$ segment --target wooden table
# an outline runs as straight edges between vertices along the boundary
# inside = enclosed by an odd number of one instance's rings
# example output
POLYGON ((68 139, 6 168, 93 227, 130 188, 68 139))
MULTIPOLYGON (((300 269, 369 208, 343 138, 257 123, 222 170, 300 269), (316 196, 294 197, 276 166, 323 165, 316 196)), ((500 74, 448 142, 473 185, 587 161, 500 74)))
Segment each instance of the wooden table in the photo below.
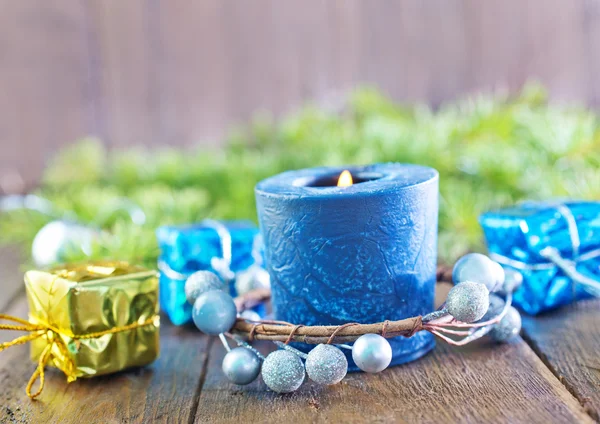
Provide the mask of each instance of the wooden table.
MULTIPOLYGON (((151 366, 110 376, 79 380, 69 385, 61 373, 49 369, 45 388, 38 401, 31 401, 24 393, 25 386, 36 366, 28 360, 28 346, 12 347, 0 353, 0 423, 114 423, 181 422, 185 423, 268 422, 278 423, 335 422, 351 423, 372 422, 443 423, 454 422, 493 423, 498 422, 551 423, 597 422, 600 416, 600 300, 583 302, 536 318, 525 317, 522 337, 509 344, 497 345, 485 340, 463 348, 450 347, 440 342, 432 353, 413 363, 392 368, 376 375, 350 374, 337 386, 324 387, 308 382, 296 393, 281 396, 268 391, 261 379, 243 388, 230 384, 220 370, 224 349, 215 339, 204 336, 192 328, 176 328, 163 319, 161 358, 151 366)), ((5 283, 1 307, 8 314, 26 316, 27 308, 17 267, 18 259, 0 249, 0 275, 5 283), (12 297, 10 287, 18 288, 12 297)), ((0 342, 15 336, 0 331, 0 342)), ((260 349, 267 352, 271 346, 262 343, 260 349)))

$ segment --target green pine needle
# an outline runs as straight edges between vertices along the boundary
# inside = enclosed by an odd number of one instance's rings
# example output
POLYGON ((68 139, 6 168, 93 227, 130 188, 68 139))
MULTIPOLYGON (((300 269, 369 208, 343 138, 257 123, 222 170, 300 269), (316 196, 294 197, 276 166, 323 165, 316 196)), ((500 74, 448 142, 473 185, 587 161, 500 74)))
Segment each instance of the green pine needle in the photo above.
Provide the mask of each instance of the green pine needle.
MULTIPOLYGON (((587 199, 600 199, 600 128, 598 116, 590 111, 547 104, 546 92, 539 85, 529 84, 517 97, 481 95, 446 105, 435 111, 423 106, 408 107, 395 104, 375 90, 365 88, 354 92, 344 110, 336 111, 307 107, 279 123, 264 115, 259 116, 246 128, 232 132, 223 150, 136 149, 107 151, 98 140, 87 139, 59 153, 47 169, 38 194, 52 201, 62 213, 67 213, 86 224, 101 227, 104 231, 92 248, 91 257, 131 260, 151 265, 155 263, 158 253, 154 232, 159 225, 196 222, 208 217, 223 219, 256 219, 253 187, 262 178, 287 170, 324 165, 362 164, 382 162, 408 162, 432 166, 440 171, 440 258, 448 263, 467 251, 484 249, 481 231, 476 218, 481 212, 521 200, 568 196, 587 199), (101 212, 119 204, 124 197, 130 199, 145 210, 147 221, 142 227, 133 225, 125 213, 97 221, 101 212)), ((39 228, 51 219, 29 211, 6 213, 0 223, 0 242, 20 242, 28 247, 39 228)), ((73 247, 67 253, 67 260, 81 260, 87 258, 84 252, 73 247)))

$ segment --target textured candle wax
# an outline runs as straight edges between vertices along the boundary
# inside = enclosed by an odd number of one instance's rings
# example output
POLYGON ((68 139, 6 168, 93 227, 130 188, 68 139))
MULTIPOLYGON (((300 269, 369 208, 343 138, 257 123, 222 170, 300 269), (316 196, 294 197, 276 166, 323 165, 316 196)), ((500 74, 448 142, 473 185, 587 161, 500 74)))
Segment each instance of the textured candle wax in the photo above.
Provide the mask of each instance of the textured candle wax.
MULTIPOLYGON (((362 167, 348 167, 356 182, 350 187, 335 187, 337 178, 345 168, 317 168, 287 172, 267 179, 257 184, 256 193, 259 222, 264 239, 266 260, 271 279, 274 311, 277 319, 303 325, 337 325, 349 322, 372 323, 421 315, 433 311, 436 263, 438 202, 438 173, 434 169, 409 164, 380 164, 362 167)), ((392 364, 399 364, 419 358, 433 347, 434 341, 431 333, 421 332, 409 339, 399 337, 389 340, 393 350, 392 364)), ((348 350, 349 369, 356 370, 348 350)))

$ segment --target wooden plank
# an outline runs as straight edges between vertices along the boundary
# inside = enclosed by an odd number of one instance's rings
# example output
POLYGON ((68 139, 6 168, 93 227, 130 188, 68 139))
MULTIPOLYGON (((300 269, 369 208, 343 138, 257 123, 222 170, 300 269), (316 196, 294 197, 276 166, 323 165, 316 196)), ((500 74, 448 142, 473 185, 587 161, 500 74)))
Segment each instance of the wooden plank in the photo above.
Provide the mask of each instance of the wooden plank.
POLYGON ((481 2, 469 0, 462 2, 465 19, 465 42, 469 50, 468 65, 463 71, 470 74, 465 91, 471 92, 498 88, 517 91, 529 80, 537 80, 548 86, 552 99, 567 102, 593 102, 588 72, 590 56, 594 56, 595 49, 590 45, 586 46, 585 28, 597 26, 598 16, 584 16, 587 1, 574 1, 567 5, 559 1, 532 0, 527 2, 512 0, 501 2, 481 2))
POLYGON ((266 111, 279 117, 313 98, 326 103, 355 85, 358 59, 355 44, 358 9, 355 2, 333 3, 312 0, 308 8, 304 2, 282 2, 270 0, 260 0, 250 3, 214 0, 192 3, 179 0, 160 3, 158 18, 159 26, 158 39, 160 60, 156 64, 160 69, 161 123, 164 143, 186 145, 196 142, 214 143, 233 126, 246 124, 257 112, 266 111))
MULTIPOLYGON (((194 414, 203 374, 206 365, 207 353, 213 341, 190 328, 178 328, 168 324, 164 317, 161 332, 161 357, 153 364, 144 368, 91 379, 81 379, 68 385, 63 374, 55 370, 48 370, 46 385, 38 401, 32 401, 25 395, 25 387, 35 367, 28 359, 28 346, 14 346, 0 353, 0 422, 39 423, 113 423, 177 422, 188 423, 194 414)), ((25 317, 27 309, 26 301, 23 296, 6 313, 25 317)), ((11 338, 15 335, 6 331, 0 332, 1 342, 11 338)))
MULTIPOLYGON (((471 10, 477 10, 479 3, 470 4, 460 0, 423 2, 412 0, 402 2, 388 2, 385 7, 373 2, 361 2, 362 9, 360 70, 358 81, 366 81, 376 85, 395 99, 404 102, 425 102, 435 106, 454 98, 472 88, 475 75, 474 64, 475 53, 473 47, 481 35, 477 26, 477 17, 471 16, 471 10)), ((494 84, 494 80, 487 80, 477 87, 487 89, 494 84)), ((494 44, 503 44, 505 36, 492 39, 494 44)))
POLYGON ((98 112, 98 118, 102 125, 102 137, 112 146, 152 145, 160 142, 158 112, 162 102, 158 95, 158 72, 160 68, 160 58, 153 55, 158 48, 153 35, 157 29, 153 17, 153 4, 144 0, 132 0, 125 2, 117 0, 84 2, 88 18, 88 27, 90 42, 90 58, 92 62, 92 75, 96 81, 97 91, 95 101, 98 112))
MULTIPOLYGON (((338 386, 322 387, 308 382, 298 393, 282 396, 269 392, 260 380, 242 389, 228 383, 219 368, 225 351, 220 345, 189 328, 176 328, 167 324, 162 329, 162 358, 149 368, 88 380, 81 380, 68 386, 59 372, 49 372, 47 385, 40 401, 32 402, 24 395, 24 386, 34 368, 28 360, 26 346, 13 347, 0 354, 0 422, 105 422, 188 421, 193 414, 197 422, 230 422, 238 420, 253 420, 259 422, 305 421, 360 422, 386 421, 409 422, 592 422, 581 406, 522 340, 504 346, 485 341, 459 349, 440 344, 433 353, 416 362, 391 369, 379 375, 351 374, 338 386), (208 362, 208 372, 202 373, 208 362)), ((576 322, 583 328, 591 328, 595 319, 586 314, 598 306, 596 301, 576 305, 567 317, 554 316, 560 324, 576 322)), ((25 316, 27 306, 24 298, 19 298, 6 312, 18 316, 25 316)), ((598 338, 596 332, 596 343, 577 350, 581 358, 595 359, 590 352, 598 351, 598 338)), ((557 334, 554 344, 566 337, 554 321, 549 327, 557 334)), ((4 341, 13 335, 2 331, 0 341, 4 341)), ((264 343, 260 347, 265 353, 271 347, 264 343)), ((583 334, 574 335, 576 341, 584 339, 583 334)))
POLYGON ((245 70, 232 68, 230 61, 231 56, 235 55, 236 47, 228 44, 230 32, 237 33, 236 22, 224 13, 225 5, 220 1, 210 0, 199 2, 190 2, 183 0, 157 3, 153 30, 155 35, 154 46, 155 65, 158 78, 158 88, 161 101, 160 110, 160 130, 162 143, 182 146, 200 142, 205 143, 219 143, 225 131, 233 123, 230 98, 233 94, 232 80, 244 80, 245 70))
POLYGON ((0 297, 0 311, 2 311, 15 296, 18 292, 23 290, 23 274, 20 270, 19 266, 23 261, 23 255, 19 254, 19 249, 15 246, 0 246, 0 293, 3 293, 0 297))
POLYGON ((211 352, 206 380, 201 394, 195 422, 226 423, 235 417, 242 422, 454 422, 494 423, 515 422, 540 423, 555 422, 559 423, 592 422, 579 403, 562 385, 524 342, 520 340, 514 344, 498 345, 485 341, 463 348, 453 348, 439 343, 434 352, 416 362, 389 369, 377 375, 361 374, 350 374, 338 386, 324 387, 308 382, 296 393, 281 396, 268 391, 261 379, 243 388, 230 384, 223 376, 220 366, 224 353, 222 346, 215 344, 211 352))
POLYGON ((600 300, 590 300, 581 302, 535 317, 524 317, 523 321, 525 338, 557 377, 581 403, 585 409, 595 420, 600 421, 600 359, 598 355, 600 351, 600 300))
MULTIPOLYGON (((212 346, 205 383, 202 390, 196 416, 196 422, 231 422, 232 418, 245 422, 408 422, 453 422, 494 423, 515 422, 538 423, 556 422, 560 423, 593 422, 581 406, 524 341, 519 339, 510 344, 498 345, 486 339, 458 349, 440 342, 432 353, 415 362, 386 370, 378 375, 350 374, 338 385, 325 388, 308 381, 296 394, 278 395, 268 390, 260 378, 249 386, 241 388, 230 383, 224 377, 220 367, 225 349, 218 343, 212 346)), ((444 298, 450 285, 438 286, 438 301, 444 298)), ((256 344, 264 354, 272 349, 272 344, 256 344)))
POLYGON ((373 83, 397 100, 425 102, 436 105, 469 92, 504 86, 516 91, 529 77, 540 78, 555 99, 599 105, 600 85, 596 76, 600 67, 600 50, 596 48, 599 37, 600 8, 593 1, 533 1, 477 2, 472 0, 384 2, 334 1, 288 1, 258 0, 251 5, 230 1, 208 0, 201 2, 92 1, 73 4, 67 0, 3 2, 0 29, 0 186, 19 186, 19 173, 29 187, 38 178, 47 159, 61 146, 87 134, 98 134, 116 145, 167 143, 182 146, 208 140, 218 145, 231 125, 245 123, 256 111, 264 109, 276 115, 284 114, 311 100, 324 103, 341 98, 347 90, 362 83, 373 83))
POLYGON ((11 180, 21 177, 28 188, 40 177, 45 164, 58 147, 94 131, 93 109, 89 98, 87 41, 82 3, 65 0, 55 0, 51 2, 44 1, 22 2, 2 2, 0 18, 0 180, 6 178, 11 180))
POLYGON ((588 62, 588 75, 586 81, 586 85, 590 91, 588 104, 596 108, 600 108, 600 84, 597 83, 600 72, 600 50, 598 47, 600 44, 600 13, 600 2, 585 2, 583 8, 582 29, 585 33, 585 46, 588 62))
POLYGON ((585 1, 577 1, 570 4, 566 7, 560 0, 538 0, 525 3, 517 2, 523 8, 522 13, 528 18, 522 31, 528 41, 523 51, 527 67, 523 67, 520 61, 517 66, 523 70, 523 79, 537 79, 551 88, 552 98, 559 101, 574 103, 592 101, 588 86, 589 82, 589 76, 587 72, 588 56, 594 48, 590 52, 586 49, 584 33, 582 29, 583 22, 585 1), (540 20, 540 12, 543 8, 545 16, 540 20))

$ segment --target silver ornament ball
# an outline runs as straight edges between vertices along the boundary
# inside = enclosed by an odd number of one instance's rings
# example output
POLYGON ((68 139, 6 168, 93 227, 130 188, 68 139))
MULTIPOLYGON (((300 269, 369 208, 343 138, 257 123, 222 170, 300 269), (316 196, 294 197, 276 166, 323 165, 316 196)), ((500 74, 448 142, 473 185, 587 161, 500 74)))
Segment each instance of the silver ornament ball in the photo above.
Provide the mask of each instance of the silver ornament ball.
POLYGON ((505 271, 506 276, 505 281, 502 288, 502 293, 504 294, 513 293, 522 285, 523 281, 523 274, 519 271, 508 267, 505 271))
POLYGON ((185 295, 188 302, 193 305, 198 297, 204 293, 213 290, 219 290, 224 287, 223 283, 217 275, 210 271, 202 270, 194 273, 187 278, 184 287, 185 295))
POLYGON ((239 317, 244 319, 250 321, 256 322, 261 320, 261 316, 255 311, 250 309, 246 309, 239 314, 239 317))
POLYGON ((348 364, 346 357, 340 349, 334 346, 326 344, 320 344, 310 351, 306 360, 306 371, 310 379, 320 384, 327 385, 331 385, 339 383, 345 376, 347 372, 348 364))
POLYGON ((237 317, 237 310, 234 302, 231 296, 219 290, 213 290, 202 294, 196 300, 192 309, 192 316, 194 323, 198 329, 207 334, 212 335, 217 335, 231 329, 235 322, 237 317))
POLYGON ((505 305, 505 301, 499 296, 495 294, 490 294, 489 298, 490 302, 488 310, 483 317, 478 321, 487 321, 492 319, 499 315, 502 311, 505 305))
POLYGON ((288 393, 297 390, 303 382, 305 377, 305 370, 304 365, 299 357, 294 353, 284 350, 277 350, 268 355, 263 364, 261 374, 266 385, 275 392, 280 393, 288 393))
POLYGON ((270 275, 265 269, 257 265, 252 265, 247 269, 236 274, 235 281, 235 287, 239 296, 247 293, 252 290, 260 288, 270 288, 270 275))
POLYGON ((505 342, 516 336, 520 333, 522 323, 520 314, 515 308, 511 306, 508 310, 506 315, 502 318, 500 322, 496 324, 493 328, 489 333, 492 339, 498 342, 505 342))
POLYGON ((235 384, 240 385, 245 385, 254 381, 260 373, 261 369, 261 360, 254 352, 244 347, 237 347, 228 352, 223 359, 222 370, 228 379, 235 384))
POLYGON ((466 281, 476 282, 484 284, 490 291, 494 289, 500 277, 499 265, 483 254, 475 253, 470 253, 460 258, 454 265, 453 270, 452 277, 454 284, 459 284, 466 281))
POLYGON ((354 343, 352 350, 352 357, 356 365, 363 371, 371 373, 377 373, 387 368, 392 360, 392 350, 388 341, 380 335, 374 334, 365 334, 358 338, 354 343))
POLYGON ((456 285, 452 288, 448 294, 446 302, 446 307, 449 313, 456 319, 461 322, 470 323, 474 322, 482 318, 486 313, 490 305, 489 292, 487 288, 484 284, 476 282, 467 281, 456 285))
POLYGON ((496 281, 493 287, 491 288, 488 287, 491 292, 495 292, 500 290, 502 289, 505 282, 505 271, 503 267, 497 262, 490 259, 492 266, 494 269, 495 274, 496 278, 496 281))

